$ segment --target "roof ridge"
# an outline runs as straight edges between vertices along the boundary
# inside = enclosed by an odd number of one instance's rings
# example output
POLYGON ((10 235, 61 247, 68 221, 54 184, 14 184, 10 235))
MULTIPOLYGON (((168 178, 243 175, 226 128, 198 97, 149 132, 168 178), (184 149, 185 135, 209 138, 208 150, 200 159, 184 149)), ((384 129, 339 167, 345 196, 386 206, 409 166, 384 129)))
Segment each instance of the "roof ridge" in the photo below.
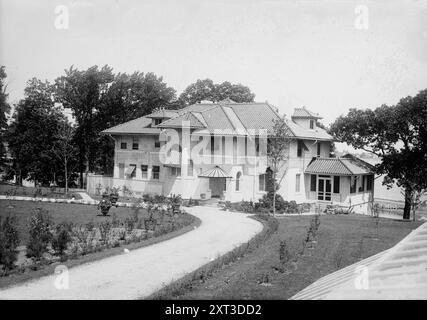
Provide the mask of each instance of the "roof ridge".
POLYGON ((347 166, 346 164, 345 166, 345 164, 339 156, 338 158, 340 162, 350 173, 350 174, 354 174, 353 173, 347 166))

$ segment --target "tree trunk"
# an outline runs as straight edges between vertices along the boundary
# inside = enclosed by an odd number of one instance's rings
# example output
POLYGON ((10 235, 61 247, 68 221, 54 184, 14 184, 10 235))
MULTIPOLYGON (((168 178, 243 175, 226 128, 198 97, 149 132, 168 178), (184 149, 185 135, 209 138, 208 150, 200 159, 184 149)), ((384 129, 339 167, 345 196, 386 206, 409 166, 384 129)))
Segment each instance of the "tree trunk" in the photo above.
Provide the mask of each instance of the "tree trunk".
POLYGON ((273 176, 273 215, 275 218, 276 210, 276 173, 274 173, 273 176))
POLYGON ((411 188, 407 187, 405 189, 405 204, 404 208, 403 219, 410 219, 411 205, 411 201, 412 193, 411 188))
POLYGON ((67 160, 65 160, 64 165, 64 170, 65 186, 65 194, 68 194, 68 177, 67 164, 67 160))

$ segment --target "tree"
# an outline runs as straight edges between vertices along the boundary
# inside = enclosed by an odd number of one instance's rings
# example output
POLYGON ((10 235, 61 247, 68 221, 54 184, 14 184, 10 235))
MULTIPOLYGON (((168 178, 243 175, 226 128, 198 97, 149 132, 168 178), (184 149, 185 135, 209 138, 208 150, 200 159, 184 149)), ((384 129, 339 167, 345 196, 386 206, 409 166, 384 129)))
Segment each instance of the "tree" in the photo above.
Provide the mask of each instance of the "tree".
POLYGON ((7 100, 8 95, 6 92, 7 86, 5 82, 7 75, 5 71, 5 66, 0 66, 0 166, 1 168, 4 164, 6 153, 5 144, 4 146, 5 138, 5 134, 7 130, 7 115, 10 111, 10 106, 7 100))
POLYGON ((77 160, 78 149, 73 140, 74 136, 75 129, 66 119, 61 122, 54 138, 55 142, 52 146, 52 153, 63 167, 64 180, 65 186, 65 193, 68 194, 70 176, 71 177, 75 168, 77 168, 77 160))
POLYGON ((367 109, 365 110, 351 109, 346 116, 340 116, 332 125, 330 131, 338 141, 345 142, 358 149, 362 149, 381 157, 382 162, 374 167, 375 173, 385 176, 383 183, 390 188, 394 182, 405 190, 405 204, 403 218, 409 220, 411 208, 411 200, 416 192, 420 192, 427 188, 427 90, 422 90, 414 97, 408 97, 401 99, 397 105, 393 106, 384 105, 374 110, 367 109))
POLYGON ((106 65, 100 70, 96 65, 84 71, 80 71, 72 67, 64 73, 66 74, 56 80, 56 101, 61 103, 65 108, 71 108, 76 119, 75 140, 78 147, 79 168, 81 185, 83 188, 83 172, 93 171, 105 173, 112 170, 113 162, 114 144, 110 137, 100 135, 101 131, 108 128, 151 113, 155 108, 162 107, 169 108, 176 99, 175 90, 163 82, 163 78, 151 73, 134 72, 130 75, 123 73, 113 74, 112 69, 106 65))
POLYGON ((268 136, 267 153, 268 161, 270 168, 272 176, 273 184, 272 182, 273 194, 273 216, 276 212, 276 197, 277 191, 283 179, 286 174, 286 169, 289 156, 289 149, 291 141, 292 141, 291 132, 286 122, 285 117, 276 119, 274 122, 272 133, 268 136), (280 174, 279 181, 277 181, 279 176, 280 174))
POLYGON ((75 140, 79 149, 79 159, 80 187, 83 187, 84 173, 94 169, 94 163, 96 156, 96 139, 98 131, 95 125, 95 116, 99 109, 102 100, 114 78, 112 70, 109 66, 105 66, 99 70, 96 65, 84 71, 80 71, 71 66, 69 70, 65 70, 65 75, 56 79, 55 94, 55 101, 62 104, 64 108, 70 108, 72 111, 77 123, 75 135, 75 140))
POLYGON ((22 179, 29 179, 36 183, 41 182, 45 184, 52 180, 52 176, 56 169, 56 161, 53 159, 50 151, 55 141, 55 136, 60 122, 64 119, 63 115, 55 105, 52 96, 53 92, 53 88, 49 82, 44 82, 38 79, 34 78, 28 82, 24 92, 24 99, 20 100, 16 106, 6 137, 13 162, 11 169, 11 174, 17 176, 18 183, 22 183, 22 179))
POLYGON ((245 102, 253 102, 255 95, 251 92, 249 88, 240 84, 232 84, 227 81, 220 84, 216 84, 210 79, 206 79, 202 80, 198 79, 195 83, 189 85, 182 93, 178 99, 185 105, 189 105, 206 100, 214 102, 218 102, 228 98, 238 103, 245 102))

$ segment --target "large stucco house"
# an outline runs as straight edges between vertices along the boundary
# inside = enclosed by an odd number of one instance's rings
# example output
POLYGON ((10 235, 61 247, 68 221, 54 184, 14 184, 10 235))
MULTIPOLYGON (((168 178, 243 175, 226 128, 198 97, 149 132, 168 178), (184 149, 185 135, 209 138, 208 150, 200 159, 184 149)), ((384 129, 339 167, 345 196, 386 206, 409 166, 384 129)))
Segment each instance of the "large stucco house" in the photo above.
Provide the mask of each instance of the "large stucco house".
MULTIPOLYGON (((87 183, 88 193, 94 193, 97 187, 126 187, 138 195, 146 193, 167 195, 180 194, 184 198, 200 199, 219 198, 235 202, 243 200, 257 200, 266 193, 266 173, 269 169, 266 154, 267 138, 273 127, 273 121, 279 117, 276 109, 268 103, 236 103, 228 99, 217 103, 198 103, 179 110, 160 110, 151 114, 102 131, 114 138, 115 144, 114 173, 113 177, 89 175, 87 183)), ((287 200, 294 200, 298 203, 307 202, 335 203, 349 206, 353 205, 356 211, 367 212, 369 206, 367 204, 373 197, 373 174, 370 165, 359 159, 349 155, 339 158, 331 157, 330 152, 333 139, 326 131, 317 125, 321 116, 304 108, 297 108, 287 122, 292 140, 290 144, 285 174, 278 192, 287 200)))

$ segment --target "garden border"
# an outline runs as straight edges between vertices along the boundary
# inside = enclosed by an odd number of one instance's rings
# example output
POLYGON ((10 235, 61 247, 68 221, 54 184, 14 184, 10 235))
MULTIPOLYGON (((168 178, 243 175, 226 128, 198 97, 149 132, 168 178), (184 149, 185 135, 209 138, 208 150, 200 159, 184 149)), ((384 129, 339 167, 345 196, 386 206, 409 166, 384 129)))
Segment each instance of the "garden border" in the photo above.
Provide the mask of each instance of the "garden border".
POLYGON ((170 300, 180 296, 191 290, 194 284, 210 277, 224 266, 229 265, 257 248, 277 231, 278 227, 278 221, 270 215, 255 214, 249 217, 263 223, 263 230, 248 241, 238 246, 229 252, 217 258, 213 261, 206 264, 183 277, 174 281, 147 297, 140 299, 151 300, 170 300))
POLYGON ((186 213, 193 217, 194 221, 189 225, 157 237, 151 237, 145 240, 124 245, 97 252, 90 253, 75 259, 70 259, 64 262, 56 262, 42 267, 41 269, 23 273, 13 273, 5 277, 0 277, 0 290, 3 290, 25 282, 35 280, 42 277, 51 275, 55 273, 55 268, 59 265, 64 265, 68 268, 72 268, 86 263, 90 263, 121 254, 126 254, 123 249, 135 250, 174 238, 184 234, 197 228, 201 225, 201 220, 197 217, 189 213, 186 213))

